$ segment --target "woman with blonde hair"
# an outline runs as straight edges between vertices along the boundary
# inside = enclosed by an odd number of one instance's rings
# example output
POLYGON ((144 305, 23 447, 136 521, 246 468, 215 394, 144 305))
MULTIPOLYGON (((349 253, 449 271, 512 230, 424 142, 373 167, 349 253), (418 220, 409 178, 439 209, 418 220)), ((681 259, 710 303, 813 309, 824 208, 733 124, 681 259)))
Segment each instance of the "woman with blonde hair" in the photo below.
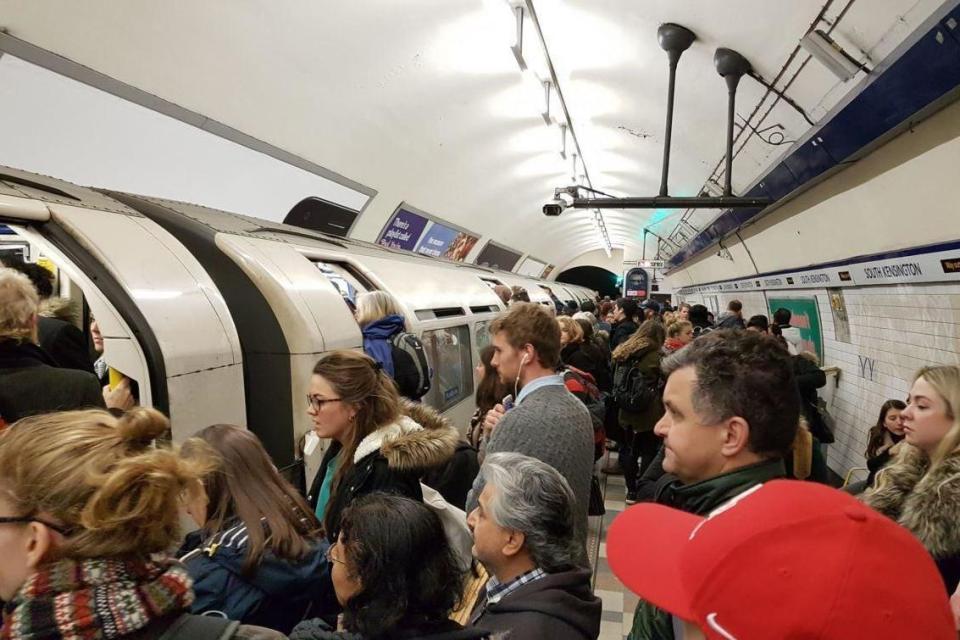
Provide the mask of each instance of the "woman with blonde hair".
POLYGON ((351 350, 337 350, 322 357, 313 369, 308 398, 308 409, 317 437, 333 439, 325 454, 308 495, 309 505, 322 524, 328 541, 332 544, 337 538, 342 511, 358 497, 378 491, 398 494, 418 500, 423 500, 420 478, 424 472, 445 465, 454 454, 459 438, 458 432, 429 407, 403 403, 395 387, 381 365, 369 356, 351 350), (414 412, 419 417, 418 421, 405 414, 414 412))
POLYGON ((631 504, 637 501, 637 481, 653 460, 660 446, 660 439, 653 431, 664 411, 661 398, 663 381, 660 367, 665 336, 663 325, 654 318, 643 322, 633 335, 617 347, 612 354, 614 369, 614 398, 619 408, 618 420, 627 436, 619 454, 627 489, 627 502, 631 504))
POLYGON ((135 408, 119 419, 100 409, 38 415, 17 422, 0 436, 0 597, 5 603, 1 636, 4 640, 117 639, 159 638, 170 634, 202 640, 215 638, 282 639, 280 633, 223 620, 209 620, 185 614, 194 598, 188 573, 168 552, 180 540, 179 521, 181 497, 195 494, 204 469, 196 462, 182 459, 173 450, 153 444, 169 431, 169 421, 155 409, 135 408))
POLYGON ((383 291, 372 291, 358 294, 356 304, 356 319, 361 328, 364 352, 380 364, 388 375, 395 381, 401 395, 416 401, 423 395, 420 391, 420 373, 411 355, 405 351, 394 346, 394 342, 397 336, 409 330, 399 302, 390 293, 383 291))
POLYGON ((895 460, 877 474, 875 487, 865 492, 862 497, 867 504, 895 520, 914 533, 932 555, 939 568, 948 592, 952 593, 960 581, 960 487, 960 366, 931 366, 918 370, 911 388, 907 406, 902 412, 904 440, 895 460))
POLYGON ((693 331, 693 325, 689 321, 681 320, 676 320, 666 324, 666 339, 664 345, 664 349, 668 354, 678 350, 691 342, 694 338, 693 331))

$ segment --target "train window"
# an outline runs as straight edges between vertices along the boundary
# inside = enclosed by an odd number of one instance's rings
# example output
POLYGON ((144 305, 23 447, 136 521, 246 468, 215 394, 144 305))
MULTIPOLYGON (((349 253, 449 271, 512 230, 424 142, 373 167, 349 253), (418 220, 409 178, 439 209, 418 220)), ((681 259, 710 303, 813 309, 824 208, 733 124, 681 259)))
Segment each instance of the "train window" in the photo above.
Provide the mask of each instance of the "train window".
POLYGON ((492 289, 495 289, 496 286, 502 285, 502 283, 496 279, 480 277, 480 279, 492 289))
POLYGON ((477 322, 475 326, 476 344, 478 352, 491 343, 492 338, 489 332, 489 320, 477 322))
MULTIPOLYGON (((549 297, 552 302, 552 307, 555 311, 559 313, 563 308, 563 304, 555 294, 551 288, 543 285, 538 285, 549 297)), ((545 302, 543 304, 549 307, 551 306, 549 303, 545 302)))
POLYGON ((318 270, 325 275, 345 300, 349 301, 350 305, 355 308, 357 294, 365 291, 369 289, 369 285, 365 281, 361 281, 360 277, 351 269, 344 264, 331 262, 317 261, 313 261, 318 270))
POLYGON ((473 384, 470 331, 467 325, 456 326, 426 331, 422 333, 422 341, 432 369, 432 380, 431 389, 425 398, 426 402, 440 411, 444 411, 470 396, 473 391, 473 384))

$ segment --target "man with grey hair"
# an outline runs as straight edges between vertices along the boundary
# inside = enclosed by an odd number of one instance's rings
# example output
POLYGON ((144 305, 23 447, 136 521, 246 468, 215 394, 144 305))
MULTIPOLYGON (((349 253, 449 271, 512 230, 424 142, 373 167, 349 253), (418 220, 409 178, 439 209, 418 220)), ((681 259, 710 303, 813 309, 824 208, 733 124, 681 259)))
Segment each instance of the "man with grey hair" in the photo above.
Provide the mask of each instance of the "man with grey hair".
POLYGON ((471 615, 471 625, 496 633, 507 633, 506 638, 548 638, 552 640, 594 640, 599 634, 602 604, 591 592, 591 571, 577 565, 583 548, 576 534, 576 500, 568 483, 555 468, 539 460, 518 453, 500 452, 487 457, 480 472, 484 482, 477 506, 469 515, 468 522, 474 536, 473 553, 492 576, 471 615))
POLYGON ((105 406, 98 380, 94 374, 79 370, 57 368, 56 363, 38 345, 38 319, 39 297, 31 281, 24 275, 12 269, 0 268, 0 424, 9 424, 23 417, 45 412, 105 406))
MULTIPOLYGON (((790 356, 773 337, 754 332, 719 330, 704 335, 664 360, 661 366, 667 380, 663 395, 665 413, 655 427, 654 432, 664 440, 662 468, 666 474, 657 482, 654 501, 703 517, 739 494, 768 481, 785 476, 783 457, 792 445, 798 428, 800 405, 790 356)), ((630 640, 672 640, 680 621, 642 600, 636 608, 630 640)))

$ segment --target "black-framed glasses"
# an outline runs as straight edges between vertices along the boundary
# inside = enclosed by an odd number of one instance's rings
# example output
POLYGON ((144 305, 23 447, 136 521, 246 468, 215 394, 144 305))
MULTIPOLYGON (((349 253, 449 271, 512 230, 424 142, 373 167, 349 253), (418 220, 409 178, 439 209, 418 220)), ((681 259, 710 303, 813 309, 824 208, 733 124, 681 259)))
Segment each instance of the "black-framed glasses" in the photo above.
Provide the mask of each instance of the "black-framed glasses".
POLYGON ((0 524, 23 524, 32 522, 36 522, 42 524, 55 531, 64 535, 68 535, 69 532, 67 528, 61 525, 57 525, 40 518, 29 516, 18 516, 14 517, 0 517, 0 524))
POLYGON ((319 412, 322 407, 326 404, 332 402, 336 402, 341 401, 341 398, 331 398, 327 399, 321 398, 311 394, 307 395, 308 406, 312 407, 314 411, 319 412))

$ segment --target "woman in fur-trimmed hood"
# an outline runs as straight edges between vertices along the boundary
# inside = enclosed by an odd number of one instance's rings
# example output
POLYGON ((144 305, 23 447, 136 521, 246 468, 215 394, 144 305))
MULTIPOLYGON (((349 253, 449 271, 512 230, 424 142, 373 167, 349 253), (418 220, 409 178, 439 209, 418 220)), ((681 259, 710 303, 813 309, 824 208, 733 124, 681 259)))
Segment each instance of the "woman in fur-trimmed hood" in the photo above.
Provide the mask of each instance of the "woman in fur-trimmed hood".
POLYGON ((459 438, 459 434, 431 409, 421 406, 416 407, 417 421, 408 415, 414 408, 402 403, 394 383, 378 363, 367 355, 353 351, 341 350, 326 354, 314 368, 310 386, 308 414, 312 417, 315 435, 334 440, 325 454, 308 495, 309 504, 323 525, 326 536, 331 543, 336 540, 342 511, 357 497, 378 491, 397 494, 419 500, 423 499, 419 478, 427 471, 446 464, 453 457, 459 438))
POLYGON ((960 581, 960 500, 960 367, 954 366, 923 367, 916 375, 910 394, 908 406, 902 413, 905 437, 895 460, 878 474, 875 488, 869 490, 861 497, 867 504, 897 521, 916 535, 936 561, 948 591, 952 593, 960 581))

